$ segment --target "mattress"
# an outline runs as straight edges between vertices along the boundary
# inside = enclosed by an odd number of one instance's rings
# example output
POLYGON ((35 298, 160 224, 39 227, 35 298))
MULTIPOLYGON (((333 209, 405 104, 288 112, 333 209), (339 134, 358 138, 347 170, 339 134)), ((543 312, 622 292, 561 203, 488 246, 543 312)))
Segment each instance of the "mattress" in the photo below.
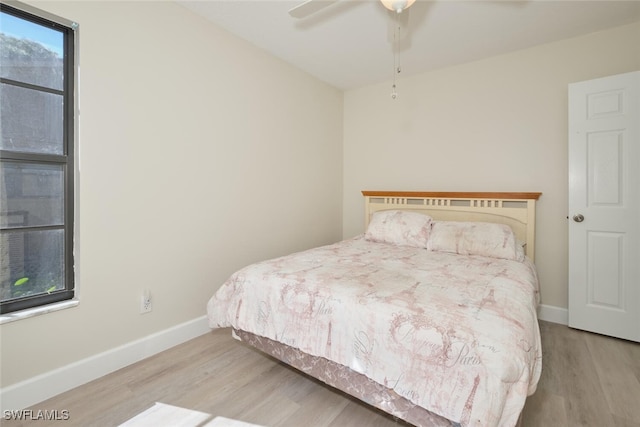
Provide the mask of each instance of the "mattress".
POLYGON ((311 356, 322 358, 347 368, 390 390, 412 404, 438 416, 464 426, 516 425, 527 396, 535 392, 541 369, 541 346, 536 314, 538 286, 534 265, 527 259, 520 261, 474 255, 463 255, 414 247, 369 241, 360 236, 345 241, 250 265, 233 274, 218 290, 206 305, 210 327, 230 327, 283 344, 311 356))

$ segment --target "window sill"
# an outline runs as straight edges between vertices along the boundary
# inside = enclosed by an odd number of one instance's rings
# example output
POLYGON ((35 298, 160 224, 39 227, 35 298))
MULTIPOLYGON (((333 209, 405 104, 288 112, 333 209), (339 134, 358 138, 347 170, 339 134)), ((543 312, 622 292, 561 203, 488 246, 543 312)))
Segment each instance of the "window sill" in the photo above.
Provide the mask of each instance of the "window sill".
POLYGON ((0 315, 0 325, 28 318, 30 318, 45 314, 70 308, 77 306, 80 302, 76 299, 65 301, 49 304, 45 306, 37 307, 0 315))

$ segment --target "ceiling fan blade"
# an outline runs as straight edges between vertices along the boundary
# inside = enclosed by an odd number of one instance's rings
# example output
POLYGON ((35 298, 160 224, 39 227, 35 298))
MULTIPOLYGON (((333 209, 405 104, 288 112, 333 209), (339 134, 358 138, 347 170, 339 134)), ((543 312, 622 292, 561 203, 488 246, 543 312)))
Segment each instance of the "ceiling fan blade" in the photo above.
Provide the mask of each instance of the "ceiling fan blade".
POLYGON ((311 15, 316 12, 334 3, 339 0, 307 0, 289 10, 290 15, 295 18, 304 18, 311 15))

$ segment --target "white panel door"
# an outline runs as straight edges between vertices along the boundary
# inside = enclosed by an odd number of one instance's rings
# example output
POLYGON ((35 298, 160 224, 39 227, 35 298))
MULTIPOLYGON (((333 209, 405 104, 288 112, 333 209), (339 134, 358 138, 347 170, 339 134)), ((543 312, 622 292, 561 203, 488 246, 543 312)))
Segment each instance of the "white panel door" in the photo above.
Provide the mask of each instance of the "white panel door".
POLYGON ((640 342, 640 75, 639 71, 569 85, 569 327, 581 329, 640 342))

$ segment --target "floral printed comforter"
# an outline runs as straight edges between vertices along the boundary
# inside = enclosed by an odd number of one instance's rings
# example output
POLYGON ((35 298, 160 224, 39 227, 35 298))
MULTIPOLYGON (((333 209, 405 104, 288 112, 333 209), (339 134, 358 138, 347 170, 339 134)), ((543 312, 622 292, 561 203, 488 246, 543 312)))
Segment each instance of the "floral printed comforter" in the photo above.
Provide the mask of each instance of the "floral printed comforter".
POLYGON ((344 365, 391 389, 415 404, 464 426, 515 426, 527 396, 534 392, 541 372, 541 345, 536 313, 538 298, 537 277, 532 263, 477 256, 460 255, 392 244, 371 242, 359 237, 330 245, 251 265, 233 274, 207 303, 209 323, 212 328, 230 326, 268 338, 344 365))

